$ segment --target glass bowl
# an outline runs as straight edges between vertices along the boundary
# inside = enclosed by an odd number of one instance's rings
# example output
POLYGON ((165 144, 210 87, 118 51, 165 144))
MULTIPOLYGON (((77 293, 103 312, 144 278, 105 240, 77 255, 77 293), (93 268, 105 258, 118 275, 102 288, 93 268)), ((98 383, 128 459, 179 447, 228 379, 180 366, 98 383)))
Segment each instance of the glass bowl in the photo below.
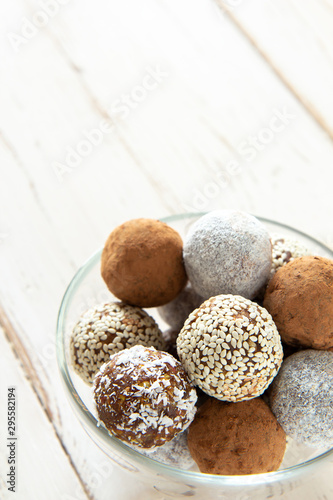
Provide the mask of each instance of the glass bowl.
MULTIPOLYGON (((66 291, 61 304, 58 317, 56 339, 58 363, 67 396, 76 415, 87 433, 108 457, 124 468, 132 472, 140 482, 145 482, 151 494, 148 498, 154 498, 153 493, 159 494, 156 498, 172 497, 177 498, 189 497, 202 500, 209 499, 226 499, 241 500, 254 499, 258 500, 279 497, 283 491, 292 491, 304 486, 318 470, 318 466, 333 458, 333 450, 316 450, 292 442, 287 448, 284 460, 278 471, 262 474, 227 476, 204 474, 194 470, 184 470, 161 463, 132 449, 116 438, 111 436, 103 426, 98 426, 93 406, 92 390, 74 371, 70 361, 69 342, 71 331, 81 314, 95 305, 115 299, 108 290, 100 274, 100 266, 101 250, 99 250, 77 271, 66 291)), ((280 223, 258 217, 271 233, 276 233, 295 239, 304 244, 315 254, 333 259, 333 252, 323 244, 308 235, 280 223)), ((161 219, 179 232, 183 238, 189 228, 203 213, 194 213, 176 215, 161 219)), ((156 318, 163 330, 163 323, 156 310, 151 308, 147 311, 156 318)))

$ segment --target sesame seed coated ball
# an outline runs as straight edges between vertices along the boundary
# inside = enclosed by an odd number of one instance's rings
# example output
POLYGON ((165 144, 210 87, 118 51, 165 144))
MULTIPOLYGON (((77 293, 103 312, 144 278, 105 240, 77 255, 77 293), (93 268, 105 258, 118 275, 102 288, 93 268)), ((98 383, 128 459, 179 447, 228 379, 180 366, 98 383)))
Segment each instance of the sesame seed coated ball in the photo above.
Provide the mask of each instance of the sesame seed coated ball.
POLYGON ((266 228, 258 219, 244 212, 232 210, 217 210, 208 213, 197 220, 189 231, 184 241, 183 253, 185 266, 188 277, 195 291, 205 299, 221 294, 234 294, 253 299, 269 279, 272 260, 272 248, 269 234, 266 228))
POLYGON ((96 373, 102 365, 110 359, 110 355, 123 349, 138 344, 164 349, 165 343, 161 331, 153 318, 140 308, 117 302, 112 302, 98 305, 90 309, 83 314, 73 329, 70 344, 70 348, 72 363, 75 370, 85 382, 92 383, 96 373))
POLYGON ((195 404, 197 399, 196 391, 192 386, 181 364, 171 355, 151 347, 144 347, 138 345, 119 352, 111 356, 109 362, 101 367, 94 380, 94 397, 99 418, 112 435, 130 444, 146 449, 152 449, 172 440, 175 436, 186 429, 193 420, 196 410, 195 404))
POLYGON ((276 375, 282 362, 283 354, 280 336, 270 314, 257 304, 240 296, 228 295, 220 295, 207 300, 197 309, 190 314, 177 338, 177 350, 179 358, 192 382, 209 395, 221 400, 233 402, 252 399, 262 394, 276 375))
POLYGON ((296 258, 313 254, 307 247, 298 241, 275 233, 271 234, 272 252, 272 265, 270 279, 279 268, 294 260, 296 258))
POLYGON ((269 392, 269 398, 270 406, 278 421, 286 433, 297 442, 313 447, 333 447, 333 352, 308 349, 296 353, 288 357, 283 363, 279 373, 271 385, 269 392))
POLYGON ((268 282, 264 285, 258 293, 255 299, 261 305, 263 305, 264 296, 269 282, 280 268, 285 266, 288 263, 299 257, 311 255, 312 253, 306 246, 294 239, 288 238, 282 235, 271 233, 272 253, 272 263, 271 270, 268 282))

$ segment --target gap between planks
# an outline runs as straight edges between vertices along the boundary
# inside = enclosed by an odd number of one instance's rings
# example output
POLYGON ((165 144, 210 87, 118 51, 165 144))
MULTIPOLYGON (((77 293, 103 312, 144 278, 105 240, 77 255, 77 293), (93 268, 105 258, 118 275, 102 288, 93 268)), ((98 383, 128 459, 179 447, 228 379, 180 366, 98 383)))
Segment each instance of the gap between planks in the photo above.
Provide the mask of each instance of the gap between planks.
POLYGON ((213 0, 214 3, 233 24, 249 42, 255 50, 271 69, 284 86, 294 97, 299 103, 311 116, 320 127, 330 138, 333 142, 333 131, 322 116, 310 102, 301 95, 298 92, 287 78, 274 63, 255 39, 225 4, 223 4, 223 0, 213 0))
POLYGON ((2 327, 5 336, 15 356, 18 360, 23 370, 24 376, 30 384, 35 395, 53 429, 56 437, 62 449, 88 500, 95 500, 88 490, 84 482, 58 432, 53 422, 53 415, 49 405, 49 399, 47 393, 42 385, 34 366, 15 328, 0 303, 0 326, 2 327))

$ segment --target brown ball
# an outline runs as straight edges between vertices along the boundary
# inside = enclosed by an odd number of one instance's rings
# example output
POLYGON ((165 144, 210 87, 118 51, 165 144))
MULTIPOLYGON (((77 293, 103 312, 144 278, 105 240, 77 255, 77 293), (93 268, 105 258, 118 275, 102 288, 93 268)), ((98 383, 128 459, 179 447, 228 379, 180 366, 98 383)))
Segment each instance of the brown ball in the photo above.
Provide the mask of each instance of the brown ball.
POLYGON ((285 433, 268 406, 261 398, 235 403, 227 403, 211 398, 200 407, 188 431, 188 445, 192 456, 202 473, 229 475, 238 475, 262 473, 273 471, 278 469, 282 461, 286 446, 286 438, 285 433))
POLYGON ((333 347, 333 260, 316 256, 305 256, 294 260, 278 270, 270 282, 264 298, 264 306, 271 314, 276 324, 283 341, 288 344, 292 345, 326 350, 333 347))
POLYGON ((187 279, 182 256, 183 241, 177 231, 161 221, 141 218, 128 221, 114 229, 106 241, 102 254, 101 267, 101 274, 110 291, 121 300, 130 304, 142 307, 155 307, 166 304, 175 298, 185 286, 187 279))
POLYGON ((191 385, 181 365, 172 355, 154 348, 137 345, 123 350, 110 356, 110 361, 101 367, 94 380, 94 397, 99 418, 111 434, 128 443, 143 448, 154 448, 162 445, 186 429, 193 420, 196 410, 195 404, 197 399, 196 391, 191 385))

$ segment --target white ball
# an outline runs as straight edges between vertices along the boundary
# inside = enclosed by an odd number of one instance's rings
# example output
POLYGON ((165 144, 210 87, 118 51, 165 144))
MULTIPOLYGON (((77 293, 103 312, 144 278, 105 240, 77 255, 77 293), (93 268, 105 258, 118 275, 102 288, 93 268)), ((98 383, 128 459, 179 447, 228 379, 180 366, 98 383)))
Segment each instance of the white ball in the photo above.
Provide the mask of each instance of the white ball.
POLYGON ((267 282, 270 274, 272 259, 272 248, 269 233, 263 224, 256 218, 244 212, 232 210, 217 210, 208 213, 196 221, 185 238, 183 253, 186 272, 195 291, 205 299, 221 294, 228 294, 239 295, 252 300, 267 282))

